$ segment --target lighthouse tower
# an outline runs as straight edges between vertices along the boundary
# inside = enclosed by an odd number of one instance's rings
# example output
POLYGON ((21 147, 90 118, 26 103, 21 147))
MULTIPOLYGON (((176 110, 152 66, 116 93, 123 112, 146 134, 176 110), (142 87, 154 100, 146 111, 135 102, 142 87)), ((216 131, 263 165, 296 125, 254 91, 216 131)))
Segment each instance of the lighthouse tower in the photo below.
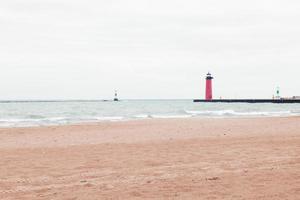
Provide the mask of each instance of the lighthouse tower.
POLYGON ((114 101, 119 101, 118 97, 117 90, 115 90, 115 96, 114 101))
POLYGON ((205 100, 209 101, 212 100, 213 96, 212 95, 212 80, 213 78, 211 74, 209 72, 206 77, 206 95, 205 100))

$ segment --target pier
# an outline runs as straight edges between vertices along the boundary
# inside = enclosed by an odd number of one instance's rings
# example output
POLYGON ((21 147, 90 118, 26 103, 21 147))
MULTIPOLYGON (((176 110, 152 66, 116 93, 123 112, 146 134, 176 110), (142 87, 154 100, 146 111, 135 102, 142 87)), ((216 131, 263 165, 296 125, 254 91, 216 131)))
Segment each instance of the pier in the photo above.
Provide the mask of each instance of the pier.
POLYGON ((300 103, 300 99, 214 99, 210 100, 200 99, 195 99, 194 102, 198 102, 213 103, 276 103, 280 104, 289 103, 300 103))
POLYGON ((279 88, 277 88, 276 95, 271 99, 220 99, 213 99, 213 93, 212 84, 212 80, 215 78, 211 75, 212 74, 208 72, 208 73, 206 76, 206 84, 205 99, 197 99, 193 100, 194 102, 213 103, 275 103, 279 104, 296 103, 300 103, 300 96, 286 97, 280 97, 280 95, 279 88))

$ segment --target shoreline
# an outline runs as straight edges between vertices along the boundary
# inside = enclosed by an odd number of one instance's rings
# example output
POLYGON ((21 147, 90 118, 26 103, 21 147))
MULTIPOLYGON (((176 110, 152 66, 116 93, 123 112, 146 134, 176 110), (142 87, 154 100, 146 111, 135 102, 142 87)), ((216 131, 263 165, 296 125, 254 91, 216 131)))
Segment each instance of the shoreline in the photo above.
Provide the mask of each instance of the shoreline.
POLYGON ((200 116, 178 117, 164 117, 158 118, 160 117, 154 118, 132 118, 124 119, 106 120, 90 121, 74 122, 58 124, 39 124, 35 125, 13 126, 0 126, 0 130, 7 129, 23 129, 50 127, 57 127, 85 125, 94 125, 106 123, 117 123, 147 121, 158 121, 179 120, 202 120, 213 119, 220 120, 225 119, 223 120, 230 119, 257 119, 288 118, 299 118, 300 120, 300 115, 278 116, 251 116, 244 115, 246 116, 225 116, 227 117, 221 116, 200 116))
POLYGON ((300 195, 300 117, 276 117, 274 118, 247 118, 205 119, 201 118, 177 119, 157 119, 121 122, 113 122, 47 127, 13 128, 0 128, 0 199, 6 200, 19 199, 26 200, 97 199, 228 199, 262 199, 266 200, 292 199, 299 199, 300 195))

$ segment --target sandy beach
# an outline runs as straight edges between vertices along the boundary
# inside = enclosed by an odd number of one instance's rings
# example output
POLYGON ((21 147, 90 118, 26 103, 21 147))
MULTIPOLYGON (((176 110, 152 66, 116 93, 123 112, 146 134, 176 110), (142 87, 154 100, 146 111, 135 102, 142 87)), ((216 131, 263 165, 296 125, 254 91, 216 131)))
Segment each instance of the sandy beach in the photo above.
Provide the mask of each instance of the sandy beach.
POLYGON ((261 199, 267 200, 300 199, 300 117, 281 118, 277 118, 219 119, 184 119, 144 120, 46 127, 22 128, 6 128, 0 129, 0 200, 33 200, 37 199, 60 200, 133 199, 261 199))

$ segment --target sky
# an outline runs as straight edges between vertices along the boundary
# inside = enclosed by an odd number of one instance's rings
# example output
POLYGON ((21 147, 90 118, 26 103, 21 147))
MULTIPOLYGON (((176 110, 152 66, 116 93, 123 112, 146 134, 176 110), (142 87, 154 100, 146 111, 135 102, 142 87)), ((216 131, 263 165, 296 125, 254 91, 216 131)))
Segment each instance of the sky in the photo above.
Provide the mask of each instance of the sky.
POLYGON ((204 98, 205 88, 205 76, 208 71, 214 76, 213 85, 214 98, 271 98, 278 86, 282 96, 300 96, 300 0, 253 0, 249 1, 233 0, 180 0, 74 0, 2 0, 0 4, 0 100, 48 99, 106 99, 113 98, 114 90, 118 89, 119 97, 125 99, 181 99, 204 98))

